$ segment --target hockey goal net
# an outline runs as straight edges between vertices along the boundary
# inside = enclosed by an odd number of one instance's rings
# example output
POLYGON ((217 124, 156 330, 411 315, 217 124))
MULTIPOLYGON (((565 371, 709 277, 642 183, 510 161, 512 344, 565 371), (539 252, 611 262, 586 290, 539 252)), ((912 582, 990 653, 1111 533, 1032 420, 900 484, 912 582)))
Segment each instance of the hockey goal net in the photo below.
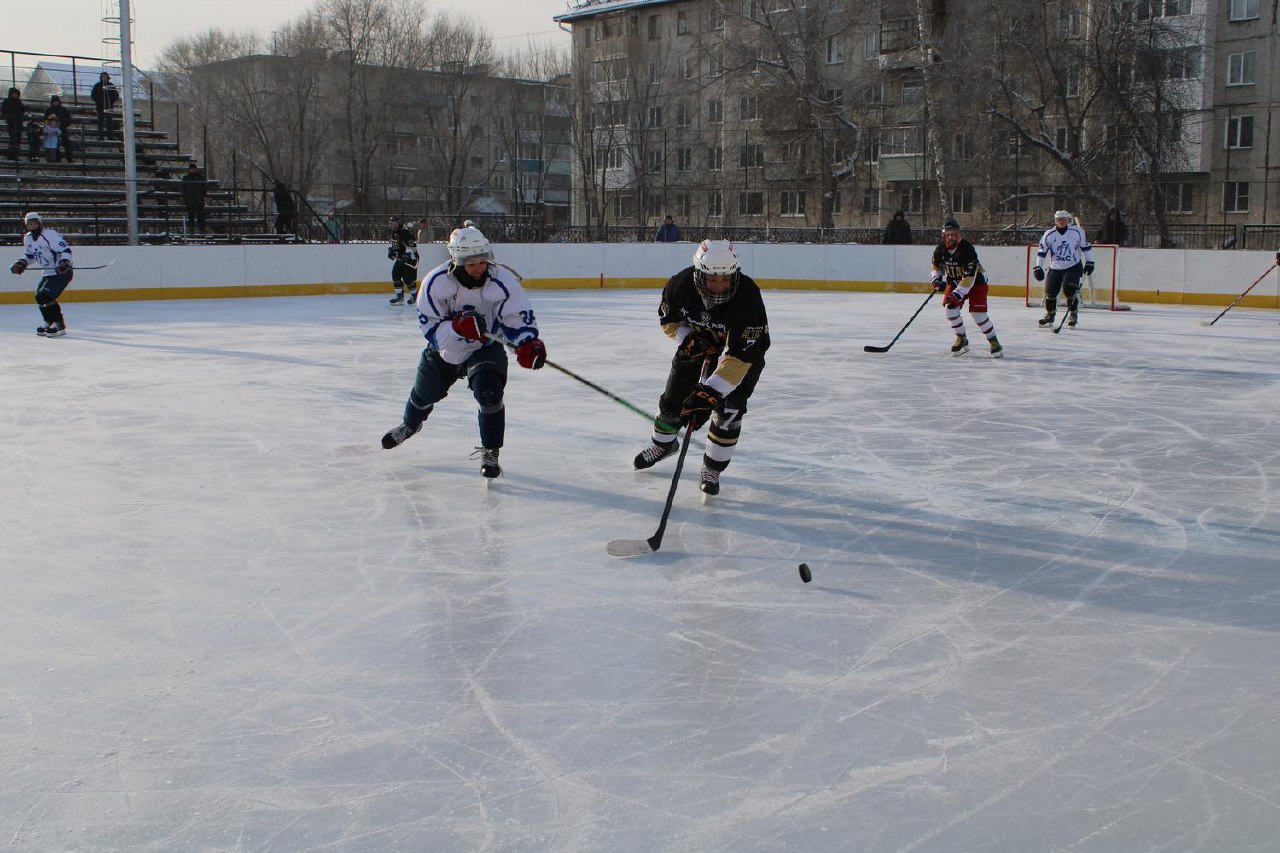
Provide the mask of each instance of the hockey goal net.
MULTIPOLYGON (((1092 245, 1092 255, 1095 265, 1094 273, 1082 277, 1079 299, 1081 307, 1117 311, 1129 310, 1129 306, 1118 301, 1117 276, 1118 246, 1111 244, 1096 244, 1092 245)), ((1037 245, 1028 245, 1026 249, 1025 290, 1025 303, 1027 307, 1042 308, 1044 296, 1044 282, 1036 280, 1032 272, 1037 260, 1037 245)))

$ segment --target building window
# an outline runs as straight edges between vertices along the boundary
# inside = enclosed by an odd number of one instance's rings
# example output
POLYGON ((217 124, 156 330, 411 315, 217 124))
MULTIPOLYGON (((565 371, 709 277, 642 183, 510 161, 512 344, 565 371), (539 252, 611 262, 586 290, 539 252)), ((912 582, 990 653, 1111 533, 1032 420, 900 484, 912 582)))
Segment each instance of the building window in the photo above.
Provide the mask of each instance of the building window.
POLYGON ((1059 38, 1079 38, 1083 32, 1083 10, 1076 8, 1064 8, 1059 12, 1058 29, 1059 38))
POLYGON ((689 28, 687 12, 683 10, 678 10, 676 14, 676 28, 677 34, 683 35, 689 33, 689 28))
POLYGON ((762 192, 754 191, 750 192, 738 192, 738 214, 742 216, 761 216, 764 212, 764 200, 762 192))
POLYGON ((647 30, 649 39, 655 40, 660 38, 660 25, 661 15, 654 14, 647 17, 647 30))
POLYGON ((688 147, 681 147, 676 150, 677 160, 677 171, 684 172, 692 171, 692 148, 688 147))
POLYGON ((1223 211, 1227 213, 1245 213, 1249 212, 1250 192, 1250 182, 1224 182, 1223 189, 1223 211))
POLYGON ((923 203, 924 191, 922 187, 915 187, 902 191, 900 197, 900 208, 906 212, 915 213, 921 213, 923 210, 923 203))
POLYGON ((971 213, 973 208, 973 189, 970 187, 954 188, 951 193, 952 209, 954 213, 971 213))
POLYGON ((597 162, 602 163, 605 169, 612 170, 623 169, 623 151, 621 147, 611 147, 606 149, 601 149, 597 154, 597 162))
POLYGON ((757 167, 762 167, 764 164, 764 143, 743 143, 739 149, 739 167, 743 169, 757 167))
POLYGON ((1013 137, 1009 137, 1005 140, 1004 149, 1005 156, 1011 159, 1016 159, 1024 156, 1023 147, 1023 140, 1019 135, 1013 137))
POLYGON ((662 125, 662 110, 661 106, 651 106, 649 112, 649 126, 652 128, 660 128, 662 125))
POLYGON ((1229 21, 1241 21, 1257 19, 1259 16, 1259 0, 1230 0, 1229 7, 1229 21))
POLYGON ((1225 149, 1252 149, 1254 120, 1253 115, 1230 117, 1226 120, 1225 135, 1225 149))
POLYGON ((720 192, 713 192, 708 195, 707 215, 713 217, 721 217, 724 215, 723 194, 720 192))
POLYGON ((725 26, 725 20, 726 14, 724 10, 717 5, 712 7, 709 13, 710 17, 709 24, 709 28, 713 31, 723 31, 725 26))
POLYGON ((712 78, 717 78, 723 75, 723 58, 721 53, 717 51, 709 55, 709 62, 708 75, 712 78))
POLYGON ((613 197, 613 213, 615 221, 620 221, 631 217, 631 198, 628 196, 617 195, 613 197))
POLYGON ((964 131, 955 133, 953 139, 952 154, 955 159, 962 161, 973 160, 976 156, 976 142, 972 131, 964 131))
POLYGON ((862 37, 862 54, 865 61, 877 60, 879 55, 878 33, 873 31, 872 32, 864 33, 862 37))
POLYGON ((1140 21, 1150 18, 1171 17, 1190 14, 1191 0, 1140 0, 1136 3, 1135 14, 1140 21))
POLYGON ((707 102, 707 122, 713 124, 723 122, 723 100, 720 98, 710 98, 707 102))
POLYGON ((837 36, 827 37, 825 44, 826 64, 836 64, 843 63, 844 59, 843 54, 843 41, 842 37, 837 36))
POLYGON ((917 23, 915 18, 903 18, 893 20, 881 21, 879 35, 880 53, 889 53, 904 50, 912 46, 918 39, 917 23))
POLYGON ((916 106, 920 104, 922 99, 922 86, 917 83, 904 83, 901 87, 901 104, 904 106, 916 106))
POLYGON ((1029 206, 1029 188, 1025 186, 1003 187, 1000 209, 1001 213, 1027 213, 1029 206))
POLYGON ((742 120, 755 120, 760 118, 758 97, 753 94, 739 96, 739 118, 742 120))
POLYGON ((1256 66, 1257 56, 1256 51, 1247 51, 1228 55, 1226 86, 1233 86, 1254 85, 1256 76, 1256 66))
POLYGON ((663 165, 663 155, 661 151, 651 151, 647 153, 647 159, 648 171, 651 173, 661 173, 663 165))
POLYGON ((1080 93, 1080 68, 1074 66, 1065 69, 1063 77, 1063 93, 1064 97, 1072 98, 1079 97, 1080 93))
POLYGON ((780 192, 779 201, 779 213, 783 216, 802 216, 806 213, 805 206, 805 191, 785 190, 780 192))
POLYGON ((863 191, 861 210, 864 213, 877 213, 881 208, 881 190, 874 188, 869 188, 863 191))
POLYGON ((693 78, 696 61, 694 57, 690 55, 685 55, 680 58, 679 63, 679 72, 681 79, 689 80, 693 78))
POLYGON ((676 123, 678 127, 689 127, 692 122, 691 111, 686 101, 682 100, 677 102, 676 107, 676 123))
POLYGON ((1055 130, 1055 146, 1060 152, 1069 153, 1075 149, 1079 137, 1070 128, 1064 127, 1057 127, 1055 130))
POLYGON ((659 83, 661 75, 658 63, 651 61, 648 65, 648 79, 649 83, 654 84, 659 83))
POLYGON ((825 106, 829 109, 834 110, 838 110, 842 109, 844 105, 843 101, 844 91, 842 88, 829 87, 823 89, 823 98, 826 103, 825 106))
POLYGON ((1167 185, 1164 192, 1165 209, 1168 214, 1188 214, 1194 212, 1194 184, 1187 182, 1179 182, 1167 185))
POLYGON ((723 148, 719 146, 711 146, 708 150, 708 169, 711 171, 721 171, 723 168, 723 148))
POLYGON ((675 204, 677 215, 686 220, 691 216, 691 210, 690 195, 687 193, 680 193, 675 196, 675 204))

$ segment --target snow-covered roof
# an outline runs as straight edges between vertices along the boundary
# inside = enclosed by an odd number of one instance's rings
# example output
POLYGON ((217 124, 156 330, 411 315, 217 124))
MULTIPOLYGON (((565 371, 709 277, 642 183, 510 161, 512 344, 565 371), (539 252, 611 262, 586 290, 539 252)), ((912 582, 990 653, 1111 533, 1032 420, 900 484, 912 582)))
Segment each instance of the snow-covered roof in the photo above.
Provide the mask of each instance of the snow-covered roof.
POLYGON ((557 22, 566 22, 570 23, 591 18, 599 15, 623 10, 663 5, 679 0, 577 0, 568 12, 552 17, 557 22))
MULTIPOLYGON (((98 82, 101 72, 106 71, 118 86, 120 82, 120 67, 88 63, 67 63, 40 61, 32 69, 25 81, 21 81, 16 85, 22 92, 25 101, 45 101, 55 94, 64 100, 88 101, 93 86, 98 82)), ((136 97, 142 97, 146 93, 135 76, 134 91, 136 97)))

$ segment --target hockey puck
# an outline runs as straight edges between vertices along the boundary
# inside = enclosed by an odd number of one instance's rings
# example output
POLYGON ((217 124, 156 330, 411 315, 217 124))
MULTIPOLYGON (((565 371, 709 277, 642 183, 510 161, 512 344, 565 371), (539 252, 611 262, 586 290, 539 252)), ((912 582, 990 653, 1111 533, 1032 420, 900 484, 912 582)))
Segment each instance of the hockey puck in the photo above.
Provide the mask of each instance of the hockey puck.
POLYGON ((804 583, 809 583, 812 579, 812 575, 809 567, 807 563, 801 563, 798 567, 800 577, 804 583))

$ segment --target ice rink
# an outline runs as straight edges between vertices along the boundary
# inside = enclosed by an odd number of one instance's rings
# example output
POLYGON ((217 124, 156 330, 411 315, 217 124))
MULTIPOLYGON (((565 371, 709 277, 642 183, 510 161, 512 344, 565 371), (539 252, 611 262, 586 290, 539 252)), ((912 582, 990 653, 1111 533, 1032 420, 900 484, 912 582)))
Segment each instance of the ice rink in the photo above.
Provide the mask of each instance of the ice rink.
MULTIPOLYGON (((422 343, 411 311, 389 309, 383 295, 121 303, 67 303, 68 337, 38 339, 35 305, 0 306, 0 501, 0 848, 24 851, 1179 851, 1277 851, 1280 836, 1280 313, 1237 309, 1206 329, 1220 308, 1138 306, 1128 313, 1083 312, 1081 328, 1053 336, 1019 300, 993 299, 992 314, 1008 357, 993 361, 970 325, 973 353, 949 356, 950 330, 935 299, 889 354, 864 354, 863 344, 887 344, 924 295, 766 292, 774 343, 719 498, 705 502, 695 486, 701 437, 694 440, 661 552, 632 560, 607 556, 608 540, 654 533, 674 464, 633 473, 630 458, 649 441, 647 420, 560 372, 511 368, 502 479, 479 476, 475 403, 459 384, 420 433, 390 452, 378 440, 400 417, 422 343)), ((550 359, 650 411, 672 352, 656 323, 657 290, 532 292, 550 359)))

